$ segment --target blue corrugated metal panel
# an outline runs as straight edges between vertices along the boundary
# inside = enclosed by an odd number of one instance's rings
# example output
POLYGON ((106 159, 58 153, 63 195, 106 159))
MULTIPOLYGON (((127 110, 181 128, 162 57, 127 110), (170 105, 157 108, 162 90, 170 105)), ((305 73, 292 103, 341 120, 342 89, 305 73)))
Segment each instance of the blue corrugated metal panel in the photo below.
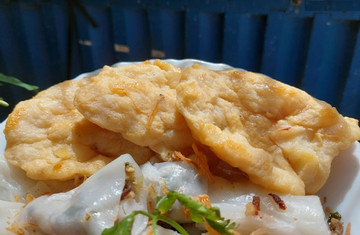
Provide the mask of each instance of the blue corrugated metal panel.
POLYGON ((301 17, 291 14, 277 12, 273 12, 268 15, 266 37, 262 62, 262 72, 281 81, 291 85, 299 86, 303 75, 310 36, 312 25, 312 19, 305 17, 301 17))
POLYGON ((223 60, 224 62, 233 66, 253 71, 260 71, 264 39, 266 24, 266 16, 262 15, 257 15, 233 12, 225 13, 223 53, 223 60))
POLYGON ((49 78, 53 77, 50 64, 51 58, 50 59, 49 45, 45 33, 44 23, 40 4, 29 2, 25 3, 13 3, 13 10, 17 17, 15 19, 15 26, 22 41, 22 48, 21 53, 26 59, 26 63, 21 65, 26 69, 26 76, 22 77, 23 81, 35 83, 42 89, 48 87, 52 84, 49 78), (27 66, 23 65, 27 64, 27 66))
POLYGON ((305 0, 304 2, 305 8, 306 10, 315 11, 360 11, 360 2, 357 0, 305 0))
POLYGON ((346 82, 345 88, 343 94, 342 101, 338 110, 345 115, 360 118, 360 29, 357 35, 357 40, 351 65, 349 76, 346 82))
POLYGON ((318 15, 315 19, 309 49, 303 86, 306 91, 318 98, 326 101, 334 105, 338 104, 351 62, 357 31, 357 23, 350 21, 344 21, 336 20, 327 15, 318 15))
POLYGON ((185 53, 184 54, 185 28, 185 17, 184 8, 186 4, 186 1, 168 0, 147 0, 147 6, 149 17, 150 28, 151 36, 151 54, 152 58, 183 58, 185 53))
POLYGON ((280 12, 278 11, 284 12, 288 10, 288 9, 291 5, 291 1, 287 0, 246 0, 248 1, 240 0, 242 1, 236 0, 227 0, 227 3, 226 10, 232 12, 230 11, 235 11, 244 13, 261 14, 267 14, 270 12, 280 12))
POLYGON ((190 58, 195 58, 214 62, 218 62, 222 61, 223 30, 224 26, 224 13, 226 6, 226 2, 219 0, 195 1, 188 0, 186 3, 186 15, 185 22, 186 20, 185 29, 185 57, 190 58))
POLYGON ((175 58, 175 59, 184 57, 184 42, 185 38, 184 33, 185 29, 185 25, 184 21, 185 17, 184 12, 180 10, 166 9, 161 8, 163 7, 151 7, 151 5, 148 9, 149 16, 149 20, 151 32, 151 56, 154 58, 175 58))
POLYGON ((115 6, 113 5, 120 6, 126 8, 134 8, 138 9, 142 8, 146 9, 147 1, 149 0, 135 0, 137 1, 131 0, 109 0, 107 1, 110 6, 115 6))
POLYGON ((226 9, 227 5, 227 1, 221 0, 208 0, 198 1, 190 0, 187 0, 183 1, 186 7, 190 9, 202 11, 202 12, 223 13, 226 9))
POLYGON ((147 8, 152 7, 159 7, 163 9, 174 10, 178 10, 176 11, 183 10, 184 10, 186 5, 187 5, 188 0, 178 1, 180 0, 144 0, 144 2, 143 2, 147 8))
POLYGON ((147 14, 146 10, 142 6, 132 7, 125 7, 117 3, 112 5, 111 9, 113 26, 114 47, 116 54, 116 59, 119 61, 131 61, 142 60, 150 58, 150 33, 147 14))
POLYGON ((68 45, 68 41, 69 33, 68 28, 69 24, 68 20, 69 18, 66 3, 63 1, 59 1, 55 3, 46 2, 42 4, 42 8, 43 20, 45 31, 45 36, 47 39, 49 45, 48 50, 50 54, 50 64, 52 72, 52 77, 50 78, 51 84, 57 83, 64 80, 68 78, 68 74, 69 70, 68 65, 69 54, 68 45))
MULTIPOLYGON (((23 74, 22 65, 25 59, 22 55, 21 47, 19 47, 20 41, 17 33, 16 33, 13 15, 11 9, 9 5, 0 5, 0 35, 2 35, 0 38, 0 72, 12 76, 21 77, 27 74, 23 74)), ((10 105, 13 105, 24 97, 23 92, 17 93, 14 91, 14 87, 10 87, 0 86, 0 96, 4 98, 10 105)), ((4 118, 6 114, 1 110, 1 118, 4 118)))
POLYGON ((116 60, 115 55, 112 31, 111 15, 107 2, 93 1, 82 1, 86 10, 91 18, 96 22, 96 26, 92 25, 88 18, 85 15, 78 7, 75 7, 76 17, 76 22, 78 37, 78 43, 80 44, 80 48, 83 70, 90 71, 101 67, 106 64, 113 64, 116 60), (97 5, 92 5, 96 3, 97 5))
MULTIPOLYGON (((32 81, 33 83, 34 75, 33 71, 31 68, 31 59, 27 51, 27 46, 24 42, 26 41, 21 30, 18 28, 20 24, 18 16, 18 7, 14 7, 14 4, 5 4, 0 6, 0 47, 0 72, 9 75, 21 78, 25 81, 32 81)), ((12 86, 0 86, 0 96, 4 98, 10 105, 8 108, 0 107, 0 120, 4 119, 14 106, 18 102, 26 98, 30 98, 33 94, 22 89, 12 86)))
POLYGON ((68 57, 67 62, 67 69, 68 67, 67 78, 69 79, 73 78, 83 72, 82 65, 80 46, 78 42, 78 38, 76 26, 75 14, 74 10, 69 10, 68 14, 69 16, 68 23, 68 32, 67 45, 68 43, 67 54, 68 57))
POLYGON ((192 9, 188 9, 186 12, 186 24, 185 43, 186 47, 185 52, 185 56, 188 58, 193 58, 205 60, 213 62, 218 62, 222 61, 222 53, 223 31, 223 27, 224 15, 221 13, 206 12, 192 9))
POLYGON ((18 76, 22 75, 20 68, 23 63, 24 59, 21 55, 22 55, 21 44, 16 30, 15 29, 14 19, 10 5, 0 5, 0 36, 1 34, 0 41, 0 69, 2 73, 8 74, 14 76, 18 76))

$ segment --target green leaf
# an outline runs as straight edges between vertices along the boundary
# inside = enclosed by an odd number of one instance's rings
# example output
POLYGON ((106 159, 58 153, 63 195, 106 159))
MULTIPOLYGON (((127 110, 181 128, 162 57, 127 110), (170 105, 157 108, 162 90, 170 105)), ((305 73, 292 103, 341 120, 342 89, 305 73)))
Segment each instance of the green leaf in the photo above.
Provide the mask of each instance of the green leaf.
POLYGON ((168 217, 162 215, 158 215, 158 220, 159 220, 166 223, 170 225, 177 230, 180 234, 185 235, 189 235, 187 231, 179 224, 174 220, 168 217))
POLYGON ((0 106, 8 107, 9 105, 6 101, 5 102, 1 96, 0 99, 0 106))
POLYGON ((30 91, 38 92, 39 87, 37 86, 32 85, 25 83, 18 79, 14 77, 5 75, 1 73, 0 74, 0 82, 2 82, 18 86, 30 91))
POLYGON ((229 225, 230 221, 231 220, 226 220, 225 221, 223 217, 221 217, 219 209, 215 207, 211 208, 208 208, 201 203, 197 201, 186 195, 180 193, 174 192, 178 201, 184 206, 189 209, 190 213, 190 216, 193 221, 193 222, 200 223, 200 219, 201 217, 201 222, 203 222, 204 218, 212 228, 218 232, 222 234, 227 234, 229 235, 234 234, 229 230, 231 229, 236 225, 234 224, 229 225))
POLYGON ((235 228, 235 223, 230 224, 230 220, 225 220, 221 217, 219 208, 214 207, 208 208, 201 203, 186 195, 175 191, 170 191, 166 196, 160 197, 156 205, 154 214, 149 213, 144 211, 133 211, 130 215, 126 217, 120 222, 109 229, 105 229, 101 235, 131 235, 131 229, 133 225, 134 219, 137 214, 141 214, 146 216, 152 219, 152 228, 155 235, 157 234, 157 224, 159 220, 168 224, 174 228, 183 235, 189 235, 187 231, 179 224, 174 220, 159 213, 165 213, 169 211, 177 199, 181 205, 185 207, 189 210, 192 221, 196 223, 203 223, 206 219, 206 221, 213 229, 222 234, 228 235, 232 235, 231 229, 235 228))
POLYGON ((135 211, 133 212, 118 223, 113 226, 113 227, 106 229, 104 229, 101 235, 131 235, 131 231, 134 221, 135 217, 139 212, 137 211, 135 211))
POLYGON ((234 228, 235 227, 235 223, 233 223, 229 225, 230 221, 228 220, 216 220, 206 219, 207 222, 213 229, 222 234, 228 235, 232 235, 233 234, 230 230, 234 228))
POLYGON ((153 235, 157 235, 157 223, 158 219, 157 221, 157 216, 155 216, 152 221, 152 225, 153 235))
POLYGON ((340 213, 336 211, 335 212, 331 212, 329 215, 328 221, 326 222, 330 223, 332 218, 334 218, 340 221, 342 217, 340 213))
POLYGON ((190 210, 190 217, 193 222, 198 223, 203 223, 203 216, 202 216, 198 214, 192 210, 190 210))
POLYGON ((211 209, 215 215, 215 216, 220 217, 221 217, 220 209, 217 207, 212 207, 211 209))
POLYGON ((206 216, 212 213, 210 209, 204 206, 204 205, 188 196, 184 194, 176 192, 173 193, 176 195, 176 199, 184 206, 190 210, 190 212, 193 212, 200 216, 206 216))
POLYGON ((176 197, 175 197, 174 193, 169 192, 168 194, 160 198, 160 199, 157 203, 155 207, 155 210, 158 211, 163 214, 169 211, 175 202, 176 201, 176 197))

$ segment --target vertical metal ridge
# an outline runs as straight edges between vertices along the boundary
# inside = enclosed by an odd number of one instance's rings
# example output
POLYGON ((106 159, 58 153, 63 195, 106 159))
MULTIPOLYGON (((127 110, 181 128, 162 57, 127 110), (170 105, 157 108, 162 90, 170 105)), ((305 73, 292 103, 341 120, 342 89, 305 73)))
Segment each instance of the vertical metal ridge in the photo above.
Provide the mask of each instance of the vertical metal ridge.
POLYGON ((236 12, 225 12, 224 35, 223 62, 236 67, 242 68, 247 70, 259 72, 261 67, 261 60, 263 52, 263 48, 266 24, 266 15, 262 15, 236 12))
POLYGON ((335 106, 339 105, 341 96, 350 67, 358 28, 356 22, 352 21, 334 19, 329 15, 319 14, 315 17, 308 55, 306 63, 305 76, 301 87, 317 98, 326 101, 335 106))
POLYGON ((113 28, 112 28, 114 40, 114 48, 116 55, 117 61, 131 61, 148 59, 150 56, 150 26, 149 26, 147 10, 142 6, 132 6, 128 7, 116 2, 111 5, 111 10, 112 22, 113 28))
POLYGON ((185 52, 185 56, 188 58, 193 58, 210 61, 211 62, 222 62, 223 31, 224 14, 222 13, 210 12, 202 11, 195 9, 186 9, 186 22, 185 43, 186 47, 185 52))
POLYGON ((88 3, 84 0, 81 1, 89 16, 96 22, 97 26, 91 23, 81 9, 77 7, 75 8, 76 18, 76 25, 78 36, 78 42, 80 46, 81 57, 84 71, 89 71, 100 68, 106 64, 112 64, 116 62, 116 58, 114 49, 112 25, 110 7, 106 1, 102 2, 88 3))
POLYGON ((168 9, 161 7, 154 6, 150 6, 148 9, 150 22, 151 42, 151 58, 171 58, 178 59, 184 57, 185 43, 185 12, 181 9, 168 9))
POLYGON ((356 42, 354 52, 352 59, 348 78, 346 80, 339 107, 339 111, 343 114, 348 116, 360 118, 360 31, 359 29, 360 25, 358 21, 357 23, 358 30, 356 42))
POLYGON ((301 16, 282 12, 270 12, 268 17, 262 62, 261 72, 275 78, 285 83, 299 87, 304 74, 305 64, 308 48, 312 23, 311 18, 301 16))

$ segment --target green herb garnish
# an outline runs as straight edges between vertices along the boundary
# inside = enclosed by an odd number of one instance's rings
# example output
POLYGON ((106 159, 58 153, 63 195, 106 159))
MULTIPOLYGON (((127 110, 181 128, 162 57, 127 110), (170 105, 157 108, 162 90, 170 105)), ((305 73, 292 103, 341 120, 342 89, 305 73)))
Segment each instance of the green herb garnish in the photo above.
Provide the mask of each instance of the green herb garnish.
POLYGON ((0 74, 0 82, 2 82, 18 86, 23 88, 27 90, 37 92, 39 88, 38 86, 30 85, 26 83, 25 83, 18 79, 14 77, 5 75, 1 73, 0 74))
POLYGON ((1 96, 0 99, 0 106, 5 106, 6 107, 10 105, 5 101, 4 101, 2 97, 1 96))
POLYGON ((151 213, 143 211, 134 211, 129 215, 119 222, 112 227, 104 230, 101 235, 131 235, 131 231, 135 217, 136 215, 141 214, 148 217, 152 220, 152 228, 155 235, 157 235, 157 222, 161 221, 168 224, 178 231, 181 235, 189 235, 187 231, 179 224, 174 220, 164 215, 166 213, 171 209, 176 200, 183 206, 189 210, 191 220, 196 223, 202 223, 206 221, 213 229, 222 234, 230 235, 233 234, 231 231, 235 226, 235 222, 230 224, 230 220, 226 220, 222 217, 221 217, 219 209, 215 207, 208 208, 201 203, 184 194, 174 191, 170 191, 167 195, 160 197, 155 207, 154 213, 151 213))
POLYGON ((339 212, 331 212, 329 215, 328 220, 328 224, 330 231, 335 232, 335 234, 342 234, 343 228, 343 223, 341 222, 341 218, 342 218, 339 212))
POLYGON ((341 218, 342 218, 340 213, 336 211, 337 212, 331 212, 329 215, 328 221, 326 222, 331 223, 331 219, 333 218, 339 220, 340 222, 341 218))
MULTIPOLYGON (((32 85, 25 83, 18 79, 14 77, 5 75, 1 73, 0 74, 0 85, 2 85, 2 83, 7 83, 13 85, 18 86, 30 91, 38 92, 39 87, 37 86, 32 85)), ((0 97, 0 106, 9 106, 9 104, 8 103, 4 101, 2 97, 0 97)))

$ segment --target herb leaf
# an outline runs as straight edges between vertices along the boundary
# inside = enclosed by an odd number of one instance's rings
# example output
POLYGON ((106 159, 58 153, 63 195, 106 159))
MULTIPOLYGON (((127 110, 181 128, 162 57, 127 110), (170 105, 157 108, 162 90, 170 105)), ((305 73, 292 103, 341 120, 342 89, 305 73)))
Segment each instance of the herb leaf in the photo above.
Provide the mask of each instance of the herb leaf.
MULTIPOLYGON (((2 83, 6 83, 18 86, 26 89, 27 90, 31 91, 38 92, 39 87, 37 86, 27 84, 18 79, 14 77, 8 76, 1 73, 0 74, 0 85, 2 85, 2 83)), ((1 96, 0 99, 0 106, 4 106, 5 107, 9 106, 9 105, 6 101, 5 102, 1 96)))
POLYGON ((235 227, 235 223, 228 224, 230 223, 230 220, 218 220, 206 219, 207 222, 213 229, 222 234, 231 235, 233 234, 230 230, 234 228, 235 227))
POLYGON ((10 105, 5 101, 1 98, 3 97, 0 97, 0 106, 3 106, 6 107, 10 105))
POLYGON ((119 235, 117 234, 126 235, 131 235, 131 231, 134 221, 135 217, 139 212, 137 211, 135 211, 133 212, 118 223, 114 225, 114 226, 110 228, 104 229, 101 235, 119 235))
POLYGON ((155 235, 157 234, 157 222, 160 221, 164 222, 168 224, 174 228, 183 235, 189 235, 187 231, 179 224, 174 220, 164 215, 163 214, 169 211, 177 199, 180 204, 189 210, 192 221, 196 223, 202 223, 206 221, 213 229, 222 234, 229 235, 233 234, 231 230, 235 227, 235 223, 230 224, 230 220, 226 220, 222 217, 221 217, 219 209, 215 207, 208 208, 201 203, 190 197, 184 194, 173 191, 169 191, 168 194, 160 198, 157 203, 155 209, 154 214, 149 213, 144 211, 133 211, 130 215, 126 217, 121 221, 113 226, 112 228, 106 229, 103 231, 102 235, 131 235, 131 230, 136 215, 141 214, 146 216, 152 219, 152 228, 155 235))
POLYGON ((332 212, 329 214, 328 223, 330 223, 332 218, 334 218, 340 221, 342 217, 340 213, 336 211, 334 212, 332 212))
POLYGON ((27 90, 37 92, 39 88, 40 87, 36 86, 25 83, 18 79, 14 77, 5 75, 1 73, 0 74, 0 82, 2 82, 18 86, 23 88, 27 90))
POLYGON ((230 230, 234 228, 235 224, 234 223, 230 224, 230 220, 226 220, 225 221, 223 217, 221 217, 219 209, 215 207, 209 208, 208 208, 201 203, 184 194, 179 193, 177 192, 173 192, 176 196, 177 200, 190 211, 190 216, 193 221, 194 222, 199 223, 204 221, 202 220, 206 220, 211 227, 218 232, 222 234, 233 234, 230 230))
POLYGON ((168 217, 161 215, 160 216, 159 214, 158 219, 161 221, 166 223, 170 225, 183 235, 189 235, 187 231, 179 224, 174 220, 168 217))
POLYGON ((156 210, 163 214, 169 211, 173 205, 175 203, 176 199, 175 195, 173 193, 169 192, 169 194, 160 198, 160 199, 157 203, 155 209, 156 210))

